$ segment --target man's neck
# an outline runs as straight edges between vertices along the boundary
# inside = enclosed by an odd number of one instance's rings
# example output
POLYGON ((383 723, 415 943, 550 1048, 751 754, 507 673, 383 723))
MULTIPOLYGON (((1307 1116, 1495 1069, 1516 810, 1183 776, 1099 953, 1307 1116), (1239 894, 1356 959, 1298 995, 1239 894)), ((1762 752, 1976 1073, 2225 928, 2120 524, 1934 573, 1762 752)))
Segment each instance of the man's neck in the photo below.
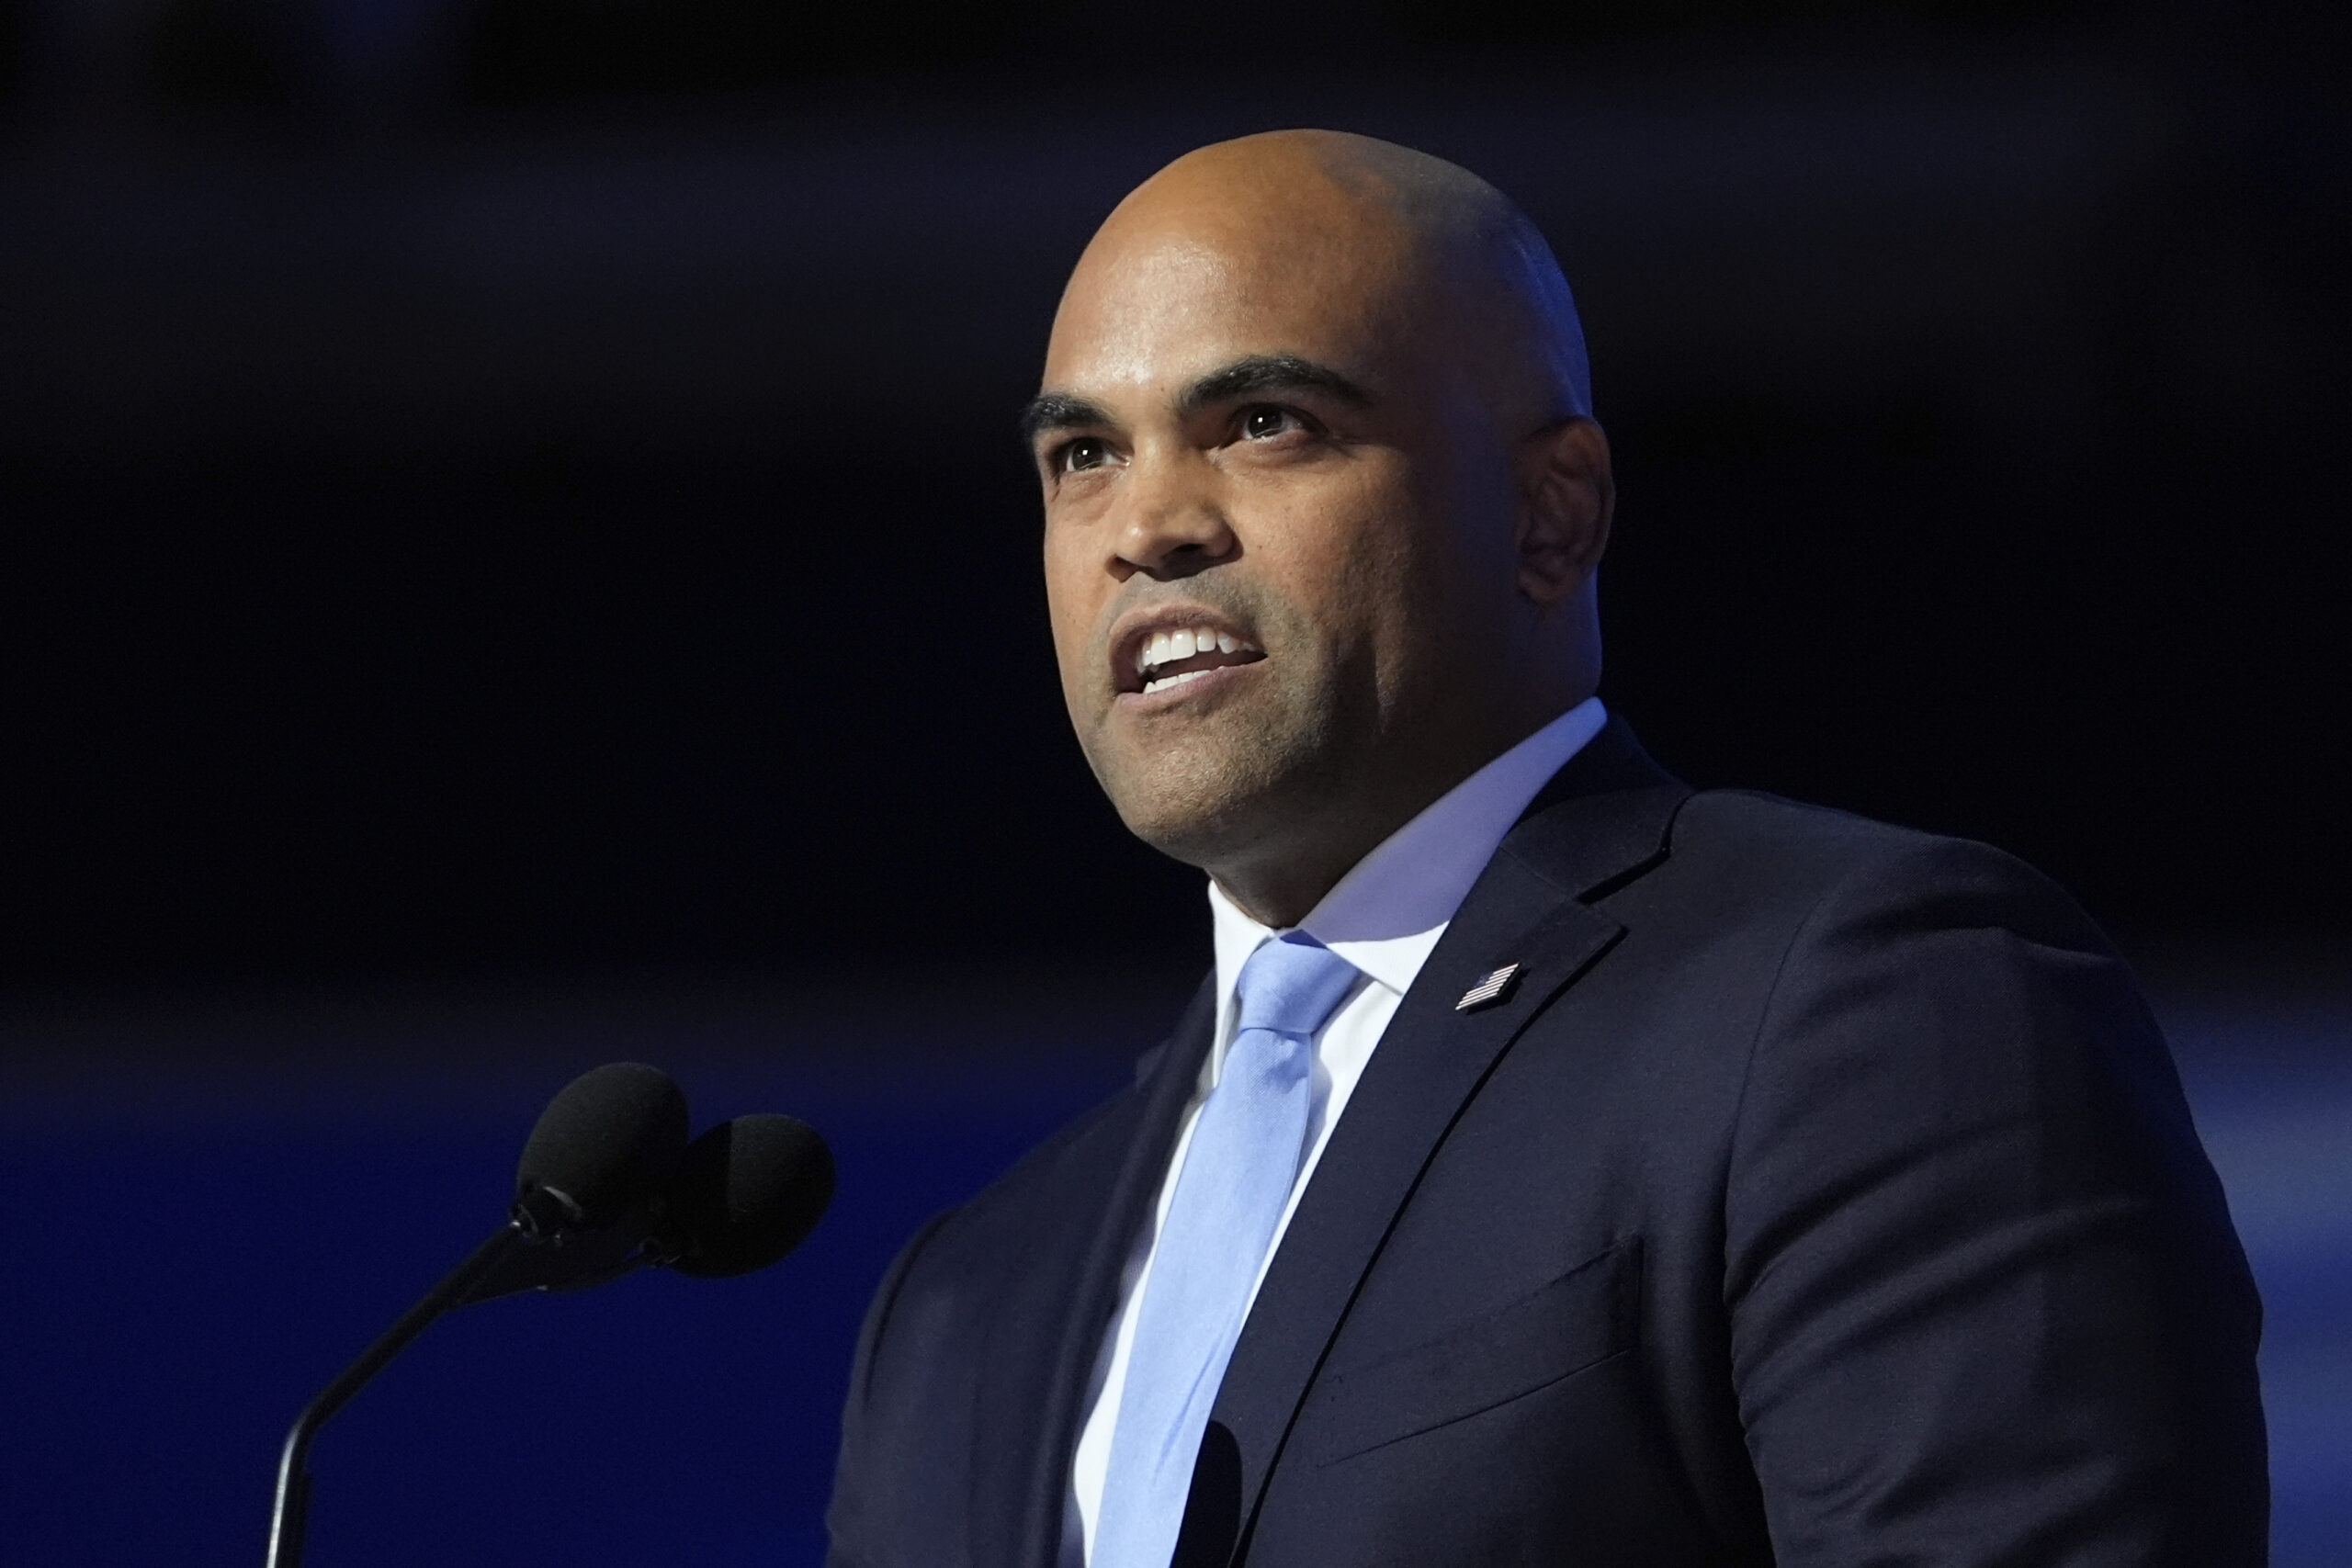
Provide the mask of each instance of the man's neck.
POLYGON ((1303 923, 1338 885, 1376 851, 1442 801, 1524 749, 1557 756, 1540 767, 1526 790, 1528 797, 1606 721, 1600 705, 1589 697, 1438 785, 1425 786, 1385 811, 1360 813, 1353 824, 1335 823, 1332 812, 1315 823, 1319 831, 1286 837, 1278 852, 1209 870, 1213 880, 1227 900, 1251 919, 1271 929, 1286 930, 1303 923), (1333 832, 1333 826, 1352 826, 1351 832, 1333 832))

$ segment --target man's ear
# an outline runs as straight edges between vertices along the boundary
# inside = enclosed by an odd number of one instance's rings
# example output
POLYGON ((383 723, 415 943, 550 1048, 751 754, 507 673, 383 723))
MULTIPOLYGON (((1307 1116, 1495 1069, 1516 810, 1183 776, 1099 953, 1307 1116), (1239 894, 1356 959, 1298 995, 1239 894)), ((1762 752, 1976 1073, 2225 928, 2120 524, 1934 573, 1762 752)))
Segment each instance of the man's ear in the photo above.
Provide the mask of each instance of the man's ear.
POLYGON ((1535 604, 1545 607, 1564 601, 1589 581, 1605 550, 1613 513, 1614 492, 1609 447, 1600 425, 1588 419, 1572 417, 1535 432, 1521 444, 1517 464, 1520 501, 1515 539, 1518 586, 1535 604))

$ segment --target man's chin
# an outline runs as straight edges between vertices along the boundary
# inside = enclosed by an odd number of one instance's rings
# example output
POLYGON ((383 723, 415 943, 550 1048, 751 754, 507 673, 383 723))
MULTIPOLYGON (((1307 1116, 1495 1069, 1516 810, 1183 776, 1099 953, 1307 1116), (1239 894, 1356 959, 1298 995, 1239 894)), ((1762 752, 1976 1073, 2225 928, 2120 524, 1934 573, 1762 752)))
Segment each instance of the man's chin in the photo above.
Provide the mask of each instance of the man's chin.
POLYGON ((1114 798, 1124 826, 1137 839, 1175 860, 1209 871, 1225 857, 1238 836, 1234 820, 1237 814, 1228 807, 1185 798, 1170 799, 1156 793, 1141 798, 1114 798))
POLYGON ((1105 782, 1114 806, 1128 830, 1144 842, 1177 860, 1207 869, 1238 840, 1247 839, 1251 822, 1261 815, 1250 797, 1253 793, 1222 786, 1207 770, 1193 770, 1188 778, 1183 768, 1171 766, 1154 769, 1155 776, 1146 781, 1105 782))
POLYGON ((1270 847, 1295 840, 1317 814, 1300 799, 1312 792, 1301 789, 1297 779, 1252 777, 1244 770, 1221 771, 1195 757, 1188 769, 1180 758, 1165 758, 1146 785, 1111 789, 1113 802, 1125 826, 1135 836, 1170 857, 1216 875, 1223 868, 1260 859, 1270 847))
POLYGON ((1115 710, 1102 715, 1087 751, 1096 775, 1129 831, 1165 854, 1214 873, 1219 865, 1261 856, 1268 848, 1312 832, 1316 817, 1344 795, 1344 777, 1330 728, 1309 718, 1304 723, 1287 722, 1256 704, 1224 703, 1191 715, 1138 716, 1115 710))

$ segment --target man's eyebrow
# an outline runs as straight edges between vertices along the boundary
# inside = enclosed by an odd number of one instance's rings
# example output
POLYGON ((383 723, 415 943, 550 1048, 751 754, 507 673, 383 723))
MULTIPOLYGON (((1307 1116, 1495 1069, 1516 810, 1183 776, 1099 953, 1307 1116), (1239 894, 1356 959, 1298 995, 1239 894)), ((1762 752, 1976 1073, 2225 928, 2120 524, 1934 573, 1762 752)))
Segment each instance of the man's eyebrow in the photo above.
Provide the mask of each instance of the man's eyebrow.
POLYGON ((1109 426, 1115 423, 1104 409, 1080 397, 1047 390, 1032 399, 1020 414, 1019 426, 1023 441, 1033 444, 1042 434, 1051 431, 1094 426, 1109 426))
POLYGON ((1198 378, 1180 396, 1179 410, 1188 413, 1216 404, 1259 393, 1304 389, 1320 389, 1357 407, 1369 407, 1374 400, 1365 389, 1336 369, 1294 355, 1261 355, 1242 358, 1198 378))
MULTIPOLYGON (((1323 390, 1356 407, 1368 407, 1375 400, 1360 385, 1334 368, 1294 355, 1261 355, 1243 357, 1199 378, 1180 395, 1177 408, 1184 413, 1259 393, 1304 389, 1323 390)), ((1102 406, 1072 394, 1047 390, 1032 399, 1020 414, 1019 427, 1024 441, 1033 445, 1040 435, 1057 430, 1111 426, 1118 423, 1102 406)))

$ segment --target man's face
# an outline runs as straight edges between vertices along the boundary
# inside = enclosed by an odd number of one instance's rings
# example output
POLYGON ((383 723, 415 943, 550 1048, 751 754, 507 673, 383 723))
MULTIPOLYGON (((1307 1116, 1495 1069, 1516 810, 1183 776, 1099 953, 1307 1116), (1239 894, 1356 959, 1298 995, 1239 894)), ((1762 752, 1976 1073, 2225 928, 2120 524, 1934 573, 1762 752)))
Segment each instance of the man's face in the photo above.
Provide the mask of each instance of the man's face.
POLYGON ((1044 488, 1046 585, 1065 698, 1088 760, 1131 830, 1173 855, 1213 871, 1280 856, 1350 815, 1395 815, 1385 796, 1419 794, 1414 808, 1492 753, 1491 724, 1476 694, 1496 689, 1510 603, 1510 462, 1482 408, 1435 346, 1408 257, 1341 233, 1253 231, 1246 220, 1106 228, 1073 278, 1052 334, 1032 445, 1044 488))

